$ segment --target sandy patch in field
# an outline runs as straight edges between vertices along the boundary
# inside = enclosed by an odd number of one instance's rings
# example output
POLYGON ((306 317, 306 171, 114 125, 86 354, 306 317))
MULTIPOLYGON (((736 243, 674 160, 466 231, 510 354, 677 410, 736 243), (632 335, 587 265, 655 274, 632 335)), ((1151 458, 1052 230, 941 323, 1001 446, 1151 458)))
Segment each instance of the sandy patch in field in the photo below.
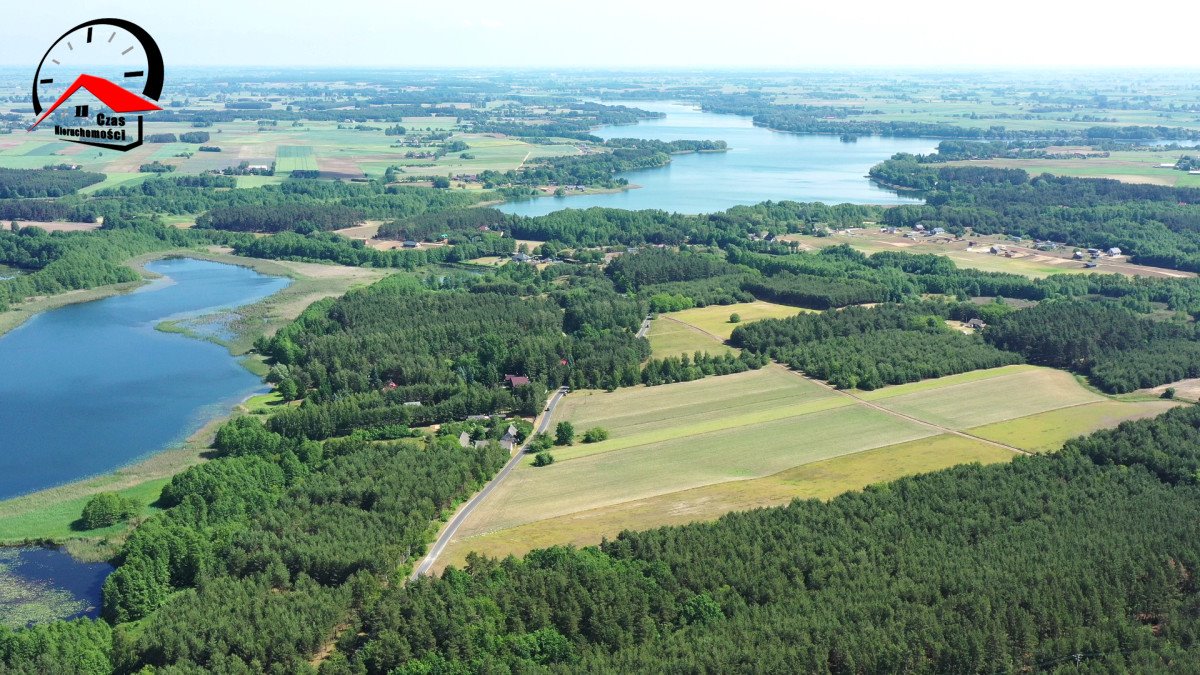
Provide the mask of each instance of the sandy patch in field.
POLYGON ((375 238, 380 227, 385 221, 381 220, 368 220, 362 225, 333 231, 348 238, 362 239, 366 240, 375 238))
POLYGON ((318 157, 317 160, 318 169, 322 172, 323 177, 342 179, 364 178, 365 174, 353 159, 343 158, 334 158, 318 157))
POLYGON ((1161 396, 1167 388, 1172 387, 1176 390, 1176 399, 1191 401, 1200 401, 1200 378, 1189 378, 1151 388, 1136 390, 1138 391, 1134 393, 1161 396))

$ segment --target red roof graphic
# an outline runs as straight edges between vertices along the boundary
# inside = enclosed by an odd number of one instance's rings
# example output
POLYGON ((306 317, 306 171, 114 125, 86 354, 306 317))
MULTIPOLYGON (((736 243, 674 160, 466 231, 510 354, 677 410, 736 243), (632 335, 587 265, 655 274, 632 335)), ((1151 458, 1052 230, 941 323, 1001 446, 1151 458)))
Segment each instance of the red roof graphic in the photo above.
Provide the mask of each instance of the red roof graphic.
POLYGON ((103 78, 84 74, 80 74, 72 84, 38 119, 28 130, 33 129, 64 102, 81 88, 85 89, 116 113, 128 113, 161 110, 159 106, 103 78))

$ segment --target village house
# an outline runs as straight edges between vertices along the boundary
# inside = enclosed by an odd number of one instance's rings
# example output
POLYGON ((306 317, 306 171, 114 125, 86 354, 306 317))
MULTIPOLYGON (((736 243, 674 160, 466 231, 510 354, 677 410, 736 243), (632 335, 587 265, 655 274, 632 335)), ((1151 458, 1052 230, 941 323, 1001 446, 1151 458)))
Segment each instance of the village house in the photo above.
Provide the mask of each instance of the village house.
POLYGON ((982 329, 986 327, 986 323, 978 318, 973 318, 964 323, 964 327, 970 328, 977 331, 982 329))
POLYGON ((527 385, 530 383, 530 379, 526 376, 522 376, 510 374, 505 374, 504 379, 505 385, 511 388, 527 385))
POLYGON ((471 438, 469 432, 463 431, 458 438, 459 445, 464 448, 468 448, 471 447, 471 438))

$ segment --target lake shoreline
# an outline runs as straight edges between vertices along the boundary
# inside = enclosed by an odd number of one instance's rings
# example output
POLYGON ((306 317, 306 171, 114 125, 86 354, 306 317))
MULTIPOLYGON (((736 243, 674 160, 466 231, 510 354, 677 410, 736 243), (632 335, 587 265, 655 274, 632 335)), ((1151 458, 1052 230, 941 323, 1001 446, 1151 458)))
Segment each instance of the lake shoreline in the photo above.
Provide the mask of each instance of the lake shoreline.
MULTIPOLYGON (((288 286, 256 302, 237 308, 240 313, 264 313, 254 331, 259 334, 273 333, 275 329, 293 319, 307 306, 321 297, 339 295, 360 282, 373 282, 390 271, 310 263, 298 263, 245 258, 223 249, 203 249, 173 249, 137 256, 125 262, 147 277, 140 281, 70 293, 72 297, 53 304, 48 303, 21 319, 20 325, 39 312, 82 302, 88 302, 135 291, 161 276, 144 268, 153 261, 174 258, 189 258, 244 267, 266 275, 290 278, 288 286)), ((234 416, 246 411, 245 403, 256 395, 252 393, 208 421, 180 443, 171 444, 119 467, 58 485, 0 500, 0 523, 21 519, 35 519, 64 504, 107 491, 126 490, 168 479, 192 466, 204 462, 218 428, 234 416)), ((117 526, 93 533, 75 532, 52 534, 47 527, 34 526, 27 532, 17 533, 0 525, 0 547, 6 548, 32 545, 65 547, 71 555, 85 562, 105 559, 115 551, 115 544, 96 546, 99 541, 120 541, 128 530, 128 526, 117 526)), ((261 377, 266 371, 261 360, 247 354, 246 346, 255 336, 240 335, 236 340, 219 342, 245 369, 261 377)), ((193 339, 205 340, 205 336, 187 335, 193 339)))

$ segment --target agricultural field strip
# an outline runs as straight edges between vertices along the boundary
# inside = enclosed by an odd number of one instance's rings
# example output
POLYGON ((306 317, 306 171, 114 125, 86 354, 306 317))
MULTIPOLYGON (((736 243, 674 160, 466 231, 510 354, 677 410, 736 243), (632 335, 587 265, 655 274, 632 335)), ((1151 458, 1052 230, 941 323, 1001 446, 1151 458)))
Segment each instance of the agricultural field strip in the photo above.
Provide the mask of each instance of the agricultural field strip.
POLYGON ((1007 461, 1014 455, 1008 451, 956 436, 940 435, 863 451, 793 467, 764 477, 722 482, 530 522, 512 528, 471 535, 457 541, 439 562, 439 567, 464 564, 467 552, 474 551, 498 557, 510 554, 520 555, 531 549, 571 543, 578 546, 595 545, 603 536, 612 537, 624 529, 641 529, 715 519, 728 512, 786 504, 795 499, 826 499, 876 483, 968 462, 989 463, 1007 461))
POLYGON ((800 465, 936 435, 937 431, 861 406, 841 406, 818 412, 761 423, 750 433, 739 427, 676 438, 657 445, 654 452, 646 452, 639 446, 554 464, 549 470, 524 467, 513 475, 499 499, 491 502, 487 513, 470 532, 474 534, 513 527, 530 521, 533 513, 538 520, 713 484, 767 476, 800 465), (754 453, 737 451, 750 440, 754 453))

